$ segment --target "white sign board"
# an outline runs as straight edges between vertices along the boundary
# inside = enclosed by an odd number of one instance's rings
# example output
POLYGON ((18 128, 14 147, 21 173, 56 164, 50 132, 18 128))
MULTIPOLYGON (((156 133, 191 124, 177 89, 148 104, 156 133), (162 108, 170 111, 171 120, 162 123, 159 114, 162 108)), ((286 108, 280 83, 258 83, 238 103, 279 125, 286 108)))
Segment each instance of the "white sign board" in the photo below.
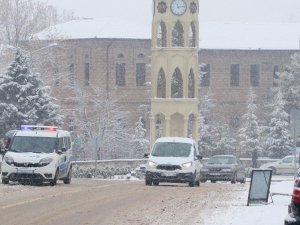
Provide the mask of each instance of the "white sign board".
POLYGON ((270 187, 271 182, 272 170, 254 170, 252 171, 250 189, 249 191, 248 200, 247 206, 252 203, 256 203, 268 202, 269 193, 270 187))

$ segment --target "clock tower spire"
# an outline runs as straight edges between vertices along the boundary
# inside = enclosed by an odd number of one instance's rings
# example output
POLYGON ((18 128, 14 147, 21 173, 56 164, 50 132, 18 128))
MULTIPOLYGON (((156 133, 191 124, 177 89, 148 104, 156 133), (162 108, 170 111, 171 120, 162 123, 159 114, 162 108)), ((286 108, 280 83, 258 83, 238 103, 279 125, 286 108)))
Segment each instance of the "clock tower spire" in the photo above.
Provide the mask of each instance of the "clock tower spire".
POLYGON ((199 140, 198 129, 198 76, 199 72, 198 57, 199 30, 198 26, 199 0, 153 0, 152 40, 151 79, 151 105, 150 128, 150 141, 152 145, 157 138, 166 136, 189 137, 199 140))

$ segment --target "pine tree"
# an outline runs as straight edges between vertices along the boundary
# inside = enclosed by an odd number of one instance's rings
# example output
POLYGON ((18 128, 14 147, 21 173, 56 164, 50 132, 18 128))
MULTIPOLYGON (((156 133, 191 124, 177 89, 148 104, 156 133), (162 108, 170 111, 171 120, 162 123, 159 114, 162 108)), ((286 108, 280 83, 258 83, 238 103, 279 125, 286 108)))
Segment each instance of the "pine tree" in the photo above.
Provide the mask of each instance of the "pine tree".
POLYGON ((10 129, 18 128, 23 124, 46 124, 61 125, 63 117, 58 112, 59 106, 53 103, 55 99, 50 96, 49 93, 48 87, 45 87, 38 74, 32 72, 29 59, 24 55, 20 49, 17 49, 15 57, 13 61, 9 66, 6 72, 0 81, 0 134, 3 135, 3 133, 10 129))
POLYGON ((289 123, 289 117, 288 113, 284 109, 286 103, 280 90, 279 89, 274 98, 273 102, 271 106, 273 110, 271 113, 271 118, 268 129, 269 134, 268 137, 268 142, 270 157, 277 158, 281 158, 287 155, 292 153, 294 146, 293 141, 290 134, 289 123))
POLYGON ((256 96, 253 92, 252 88, 250 88, 248 96, 247 105, 247 111, 242 117, 243 124, 239 131, 240 144, 240 148, 243 153, 247 156, 252 158, 253 164, 255 164, 255 161, 261 150, 260 144, 259 141, 259 126, 257 120, 256 111, 257 107, 254 101, 256 96), (254 160, 253 156, 257 156, 254 160))
POLYGON ((133 157, 142 157, 144 153, 150 152, 149 151, 149 141, 150 140, 146 139, 146 129, 144 128, 144 124, 142 121, 142 117, 139 117, 139 119, 135 124, 135 128, 134 137, 133 142, 134 140, 135 152, 133 153, 133 157))
POLYGON ((201 154, 205 156, 211 156, 214 146, 212 135, 212 128, 210 122, 210 116, 212 108, 215 106, 213 100, 210 96, 211 96, 210 92, 208 92, 208 94, 204 96, 200 99, 199 109, 199 113, 200 117, 199 118, 200 138, 199 145, 201 150, 201 154))
MULTIPOLYGON (((295 53, 291 58, 291 64, 286 68, 284 72, 280 73, 278 73, 278 79, 275 80, 275 84, 280 87, 283 98, 286 100, 285 107, 288 113, 293 108, 300 108, 300 53, 295 53)), ((275 93, 277 89, 278 88, 275 88, 275 93)))

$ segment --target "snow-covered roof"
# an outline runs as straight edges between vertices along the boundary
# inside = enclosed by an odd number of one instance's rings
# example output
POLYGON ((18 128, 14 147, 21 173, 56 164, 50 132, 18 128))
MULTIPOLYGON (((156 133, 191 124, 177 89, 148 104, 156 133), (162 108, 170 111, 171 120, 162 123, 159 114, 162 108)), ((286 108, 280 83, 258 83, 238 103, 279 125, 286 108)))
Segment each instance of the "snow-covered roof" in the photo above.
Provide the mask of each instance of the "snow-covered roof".
MULTIPOLYGON (((299 49, 300 40, 300 23, 257 23, 221 22, 201 22, 200 20, 199 31, 200 42, 199 44, 200 48, 205 49, 287 49, 294 50, 299 49)), ((36 35, 40 39, 47 39, 50 37, 59 36, 65 39, 77 39, 100 38, 133 39, 151 39, 151 22, 139 21, 138 19, 134 21, 107 18, 103 19, 90 19, 76 20, 54 26, 36 35)))
POLYGON ((162 138, 158 138, 156 141, 156 143, 161 142, 172 142, 176 143, 174 142, 179 143, 188 143, 193 144, 194 142, 194 140, 189 138, 175 137, 160 137, 162 138))

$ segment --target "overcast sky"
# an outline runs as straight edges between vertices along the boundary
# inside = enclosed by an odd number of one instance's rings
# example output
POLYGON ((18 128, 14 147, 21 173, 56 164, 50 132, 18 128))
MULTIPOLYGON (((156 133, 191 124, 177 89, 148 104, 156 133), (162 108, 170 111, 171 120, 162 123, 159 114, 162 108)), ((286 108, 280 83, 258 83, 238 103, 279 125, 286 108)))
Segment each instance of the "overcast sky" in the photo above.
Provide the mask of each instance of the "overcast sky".
MULTIPOLYGON (((200 20, 207 22, 208 21, 217 21, 226 22, 230 21, 241 22, 295 22, 300 23, 300 0, 200 0, 200 20)), ((72 10, 77 16, 81 17, 94 18, 113 17, 117 15, 119 18, 130 19, 135 19, 148 21, 152 19, 152 0, 44 0, 56 7, 60 10, 65 9, 72 10)))

